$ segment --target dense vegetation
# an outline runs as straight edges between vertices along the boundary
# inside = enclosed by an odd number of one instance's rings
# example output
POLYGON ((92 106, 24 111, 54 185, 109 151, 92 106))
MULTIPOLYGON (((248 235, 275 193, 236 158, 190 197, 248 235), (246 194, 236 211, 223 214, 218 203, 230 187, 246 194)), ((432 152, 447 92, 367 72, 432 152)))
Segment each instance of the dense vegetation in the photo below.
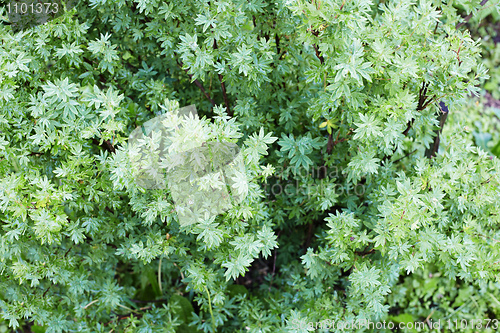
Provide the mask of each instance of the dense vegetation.
POLYGON ((0 332, 329 332, 316 324, 328 319, 338 321, 446 322, 446 331, 476 331, 470 320, 494 320, 500 316, 500 191, 499 70, 498 1, 459 0, 383 1, 357 0, 237 0, 233 1, 177 0, 82 0, 42 25, 10 25, 6 7, 1 9, 0 58, 0 332), (129 155, 129 134, 154 117, 169 117, 188 105, 195 105, 199 117, 186 122, 171 144, 180 148, 195 136, 200 143, 226 142, 240 146, 247 183, 234 183, 246 198, 222 213, 188 225, 180 223, 170 188, 143 189, 129 155), (459 323, 468 320, 467 330, 459 323))

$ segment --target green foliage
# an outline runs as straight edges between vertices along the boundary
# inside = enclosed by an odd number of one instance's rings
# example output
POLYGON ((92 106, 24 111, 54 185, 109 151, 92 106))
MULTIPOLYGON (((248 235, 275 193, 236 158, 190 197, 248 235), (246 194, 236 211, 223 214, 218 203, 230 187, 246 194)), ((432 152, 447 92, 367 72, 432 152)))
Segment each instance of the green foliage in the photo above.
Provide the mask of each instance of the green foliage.
MULTIPOLYGON (((326 320, 391 320, 396 323, 412 321, 499 318, 500 211, 499 198, 500 114, 482 88, 498 99, 498 45, 489 40, 482 49, 478 36, 488 31, 456 27, 468 12, 478 21, 484 13, 479 0, 358 1, 329 0, 245 1, 159 1, 81 0, 76 6, 48 23, 16 32, 8 24, 0 25, 0 310, 0 330, 30 328, 34 332, 328 332, 308 326, 326 320), (238 144, 246 168, 233 187, 239 194, 248 192, 244 200, 223 213, 188 226, 180 224, 171 190, 140 188, 127 146, 130 133, 151 119, 195 103, 201 117, 171 142, 174 147, 189 145, 187 139, 238 144), (433 149, 440 126, 440 102, 449 109, 437 149, 433 149)), ((488 15, 498 19, 498 5, 488 8, 488 15)), ((145 170, 154 170, 152 161, 143 160, 145 170)), ((2 20, 8 21, 5 9, 0 9, 2 20)))

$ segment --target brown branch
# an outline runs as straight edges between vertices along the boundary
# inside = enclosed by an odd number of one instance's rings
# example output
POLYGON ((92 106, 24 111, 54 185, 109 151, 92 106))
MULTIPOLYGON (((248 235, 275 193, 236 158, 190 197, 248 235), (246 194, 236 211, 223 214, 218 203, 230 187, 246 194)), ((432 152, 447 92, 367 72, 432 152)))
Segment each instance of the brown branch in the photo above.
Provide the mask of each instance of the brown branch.
MULTIPOLYGON (((136 313, 132 312, 122 315, 118 314, 113 311, 111 312, 117 316, 117 317, 113 319, 106 323, 104 323, 104 326, 107 326, 115 320, 123 320, 129 318, 130 316, 134 316, 139 319, 140 318, 144 315, 142 313, 138 313, 135 311, 136 313)), ((137 310, 139 311, 143 311, 148 310, 152 308, 152 306, 148 306, 146 307, 142 307, 137 310)))
POLYGON ((375 252, 377 250, 374 248, 369 249, 369 246, 367 246, 364 250, 360 252, 361 251, 355 251, 354 253, 360 256, 364 256, 363 257, 367 255, 375 252))
POLYGON ((412 120, 408 122, 407 127, 403 133, 404 136, 407 136, 408 133, 412 126, 413 126, 415 119, 413 118, 412 120))
MULTIPOLYGON (((434 158, 439 148, 440 140, 440 135, 442 131, 448 115, 448 109, 443 101, 439 103, 440 110, 438 118, 440 124, 439 128, 436 132, 436 136, 434 139, 433 145, 427 149, 425 153, 426 157, 430 158, 434 158)), ((465 17, 463 22, 461 22, 456 25, 456 29, 458 29, 465 24, 472 18, 473 14, 471 13, 465 17)), ((461 49, 462 41, 457 51, 452 51, 457 54, 457 58, 459 65, 463 62, 460 59, 459 54, 461 49)), ((482 0, 479 6, 483 6, 490 0, 482 0)), ((424 105, 424 109, 428 104, 430 101, 424 105)), ((431 100, 435 99, 435 95, 431 100)))
POLYGON ((49 286, 45 291, 42 296, 42 298, 44 298, 46 294, 49 290, 51 286, 50 284, 49 286))
POLYGON ((417 149, 416 149, 411 152, 400 158, 393 162, 396 163, 405 158, 411 155, 417 151, 417 149))
MULTIPOLYGON (((348 138, 344 138, 338 139, 338 135, 337 134, 337 139, 335 140, 333 144, 335 145, 333 146, 337 145, 337 144, 345 141, 349 139, 348 138)), ((345 135, 347 136, 351 135, 353 133, 353 129, 350 129, 348 133, 345 135)), ((340 135, 340 132, 339 133, 340 135)))
MULTIPOLYGON (((233 117, 233 113, 230 108, 229 104, 229 100, 226 91, 225 83, 224 83, 222 74, 219 73, 218 76, 221 86, 223 96, 225 105, 229 116, 233 117)), ((215 39, 214 40, 214 49, 218 49, 217 43, 215 39)))
MULTIPOLYGON (((456 25, 456 29, 458 29, 462 26, 464 25, 472 18, 473 14, 471 13, 465 17, 463 22, 461 22, 456 25)), ((480 4, 480 6, 484 6, 489 0, 482 0, 480 4)))
MULTIPOLYGON (((270 280, 269 289, 269 293, 271 290, 272 285, 273 281, 273 277, 275 276, 276 263, 277 253, 277 249, 275 249, 274 252, 273 268, 272 273, 270 280)), ((276 239, 280 236, 281 230, 277 233, 276 239)))
POLYGON ((435 101, 435 97, 437 96, 433 95, 428 101, 424 103, 421 110, 425 109, 429 104, 435 101))
POLYGON ((331 155, 330 154, 332 153, 333 147, 334 147, 332 134, 330 133, 328 137, 327 150, 327 154, 331 155))
POLYGON ((115 153, 115 149, 113 145, 107 140, 103 140, 103 142, 101 145, 98 139, 94 138, 92 138, 92 140, 93 144, 97 145, 101 147, 111 153, 115 153))
POLYGON ((230 108, 229 104, 229 100, 227 96, 225 84, 223 81, 223 79, 222 74, 218 74, 219 80, 221 84, 222 91, 225 105, 226 105, 227 112, 229 116, 233 117, 233 113, 230 108))
MULTIPOLYGON (((201 82, 200 82, 196 79, 195 78, 194 82, 203 93, 208 100, 209 100, 213 107, 214 105, 215 107, 215 103, 207 93, 204 88, 201 82)), ((188 69, 184 69, 184 70, 190 78, 192 81, 193 76, 194 75, 190 74, 188 69)), ((179 60, 177 60, 178 65, 182 68, 183 68, 183 63, 179 60)))
MULTIPOLYGON (((419 91, 418 102, 416 110, 419 112, 423 110, 427 107, 433 102, 436 101, 436 97, 434 94, 430 99, 427 95, 428 89, 429 84, 424 81, 419 91)), ((413 118, 409 121, 408 122, 407 127, 403 133, 404 136, 407 136, 415 121, 415 118, 413 118)), ((382 160, 382 161, 386 161, 391 158, 394 154, 396 152, 397 148, 395 148, 392 153, 391 155, 386 155, 382 160)), ((400 159, 396 161, 396 162, 400 160, 400 159)))
POLYGON ((314 230, 314 222, 310 222, 308 226, 307 236, 305 244, 305 248, 307 252, 307 247, 308 249, 311 243, 313 230, 314 230))
POLYGON ((431 158, 435 157, 436 154, 439 148, 440 140, 440 134, 442 131, 448 115, 448 109, 444 103, 440 101, 439 106, 440 104, 440 110, 438 118, 440 123, 440 127, 439 128, 436 132, 436 136, 433 143, 432 147, 428 148, 425 153, 426 157, 431 158))
POLYGON ((277 52, 277 53, 280 57, 281 50, 280 49, 280 38, 277 33, 276 35, 275 33, 275 40, 277 52))
POLYGON ((164 302, 168 302, 168 300, 167 299, 153 300, 140 300, 130 299, 132 302, 137 303, 151 303, 164 302))
MULTIPOLYGON (((335 141, 334 144, 335 145, 337 144, 348 140, 348 138, 342 138, 340 139, 335 141)), ((349 135, 353 132, 352 131, 347 134, 348 135, 349 135)))
MULTIPOLYGON (((425 155, 429 158, 434 157, 437 152, 439 148, 440 139, 439 137, 441 133, 447 118, 448 113, 448 109, 444 103, 439 102, 440 110, 438 117, 440 126, 436 133, 436 137, 435 138, 433 144, 430 148, 426 149, 425 155)), ((434 94, 428 101, 426 96, 428 84, 424 82, 419 92, 419 99, 417 109, 417 111, 421 111, 427 107, 432 102, 436 101, 436 97, 434 94)), ((458 29, 462 26, 466 24, 472 17, 472 13, 465 17, 463 22, 461 22, 456 25, 456 29, 458 29)), ((410 122, 409 120, 407 127, 403 133, 406 136, 414 123, 415 119, 413 118, 410 122)), ((459 65, 463 62, 460 60, 459 53, 461 48, 461 44, 457 51, 452 51, 457 54, 457 58, 459 65)), ((490 0, 482 0, 479 6, 483 6, 490 0)), ((434 30, 434 34, 436 32, 439 22, 437 22, 434 30)), ((382 160, 387 160, 391 156, 385 156, 382 160)))
MULTIPOLYGON (((426 95, 428 90, 428 85, 429 84, 424 81, 419 91, 418 104, 416 109, 417 111, 421 111, 425 109, 428 105, 434 101, 436 96, 434 94, 428 101, 428 96, 426 95)), ((407 127, 403 133, 404 136, 406 136, 413 125, 415 120, 415 118, 412 119, 412 120, 408 122, 407 127)))
POLYGON ((463 42, 461 39, 460 44, 457 51, 452 50, 452 52, 456 53, 459 66, 460 66, 462 62, 459 55, 461 49, 462 43, 463 42))
POLYGON ((436 34, 438 26, 440 22, 439 19, 436 23, 433 33, 434 34, 436 34))
MULTIPOLYGON (((329 134, 329 136, 327 146, 327 153, 330 154, 331 154, 334 147, 335 146, 338 144, 343 142, 349 140, 349 138, 340 138, 339 140, 340 131, 340 129, 335 140, 334 142, 333 139, 332 134, 329 134)), ((353 133, 353 129, 350 129, 348 133, 345 135, 347 136, 351 135, 353 133)))
POLYGON ((70 247, 66 252, 63 257, 66 257, 70 251, 72 249, 73 245, 71 246, 70 247))
POLYGON ((317 46, 315 45, 317 44, 313 44, 313 47, 315 51, 316 55, 320 61, 321 64, 324 64, 325 61, 323 56, 321 55, 317 46))

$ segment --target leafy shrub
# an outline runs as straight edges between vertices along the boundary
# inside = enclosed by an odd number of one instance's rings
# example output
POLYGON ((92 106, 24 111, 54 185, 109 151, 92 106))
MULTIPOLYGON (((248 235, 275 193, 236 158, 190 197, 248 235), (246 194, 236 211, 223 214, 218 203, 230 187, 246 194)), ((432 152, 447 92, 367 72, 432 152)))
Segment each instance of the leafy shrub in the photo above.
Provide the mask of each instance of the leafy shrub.
MULTIPOLYGON (((82 0, 72 9, 45 24, 14 33, 9 25, 1 25, 0 66, 0 213, 3 232, 0 239, 0 314, 8 328, 30 327, 37 332, 286 332, 329 331, 310 326, 323 320, 413 321, 499 318, 499 213, 497 109, 485 109, 469 97, 480 93, 488 71, 480 59, 480 44, 461 23, 466 13, 478 14, 480 1, 303 1, 161 1, 82 0), (193 225, 180 225, 169 189, 145 190, 138 186, 127 153, 128 134, 149 120, 193 103, 201 114, 198 124, 208 140, 239 144, 245 164, 249 191, 244 201, 222 214, 193 225)), ((465 331, 451 326, 447 331, 465 331)), ((1 19, 8 21, 4 8, 1 19)))

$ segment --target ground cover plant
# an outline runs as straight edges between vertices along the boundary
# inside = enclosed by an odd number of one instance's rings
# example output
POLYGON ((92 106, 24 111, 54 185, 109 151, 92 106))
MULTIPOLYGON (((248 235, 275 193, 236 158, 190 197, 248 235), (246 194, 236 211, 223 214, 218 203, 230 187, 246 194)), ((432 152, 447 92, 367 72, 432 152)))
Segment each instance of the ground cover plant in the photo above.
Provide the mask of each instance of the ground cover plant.
MULTIPOLYGON (((495 332, 500 311, 500 203, 499 180, 500 160, 498 42, 498 1, 458 0, 401 1, 339 0, 215 1, 193 0, 85 0, 63 5, 64 12, 41 23, 14 22, 2 5, 0 32, 0 332, 286 332, 391 331, 391 327, 364 328, 359 322, 424 323, 407 331, 430 331, 434 322, 447 332, 495 332), (181 224, 172 193, 168 188, 145 189, 139 185, 128 147, 130 133, 155 117, 173 117, 179 108, 194 105, 199 117, 183 124, 183 132, 173 139, 172 146, 181 147, 194 137, 210 146, 221 141, 238 146, 245 166, 245 182, 235 181, 233 188, 246 196, 230 209, 192 224, 181 224)), ((154 141, 146 144, 153 151, 158 149, 154 141)))

